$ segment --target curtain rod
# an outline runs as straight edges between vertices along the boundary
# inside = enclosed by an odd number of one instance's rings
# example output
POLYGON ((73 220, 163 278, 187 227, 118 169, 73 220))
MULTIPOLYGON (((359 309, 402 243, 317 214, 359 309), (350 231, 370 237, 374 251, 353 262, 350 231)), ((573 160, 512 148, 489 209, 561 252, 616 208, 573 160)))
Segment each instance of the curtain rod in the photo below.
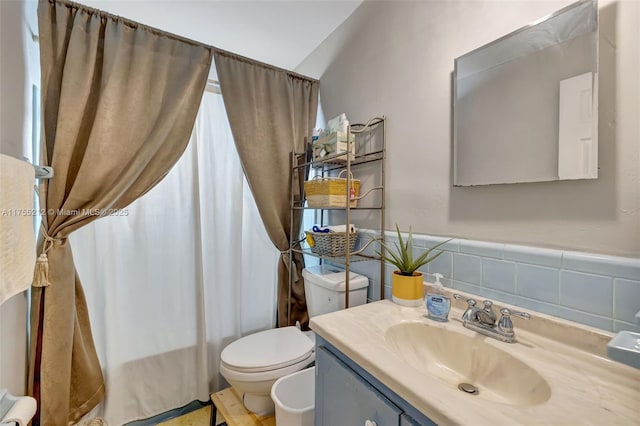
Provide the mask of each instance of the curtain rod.
POLYGON ((47 0, 51 5, 58 3, 68 8, 81 10, 92 15, 96 15, 102 18, 113 20, 135 29, 141 28, 155 34, 165 36, 178 41, 197 46, 201 46, 207 48, 211 48, 213 47, 188 38, 171 33, 131 20, 127 18, 85 5, 68 0, 47 0))
POLYGON ((269 64, 228 51, 212 46, 213 50, 217 53, 229 57, 248 63, 281 72, 288 74, 289 76, 294 77, 314 83, 319 82, 319 80, 297 73, 293 71, 282 68, 269 64))
POLYGON ((116 15, 78 3, 68 0, 47 0, 51 4, 57 3, 69 8, 82 10, 90 14, 94 14, 106 19, 111 19, 133 28, 141 28, 155 34, 165 36, 175 40, 184 42, 193 45, 207 48, 219 54, 232 57, 242 61, 273 70, 287 73, 289 76, 299 78, 314 83, 319 82, 319 80, 288 70, 241 55, 181 36, 171 33, 116 15))

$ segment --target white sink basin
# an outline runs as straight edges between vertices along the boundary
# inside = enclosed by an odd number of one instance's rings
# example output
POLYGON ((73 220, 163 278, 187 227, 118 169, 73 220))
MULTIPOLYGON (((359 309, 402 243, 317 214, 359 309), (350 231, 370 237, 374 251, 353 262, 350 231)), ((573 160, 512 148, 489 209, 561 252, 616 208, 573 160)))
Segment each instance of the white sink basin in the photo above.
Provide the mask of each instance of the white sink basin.
POLYGON ((543 403, 551 397, 551 390, 547 382, 538 372, 507 352, 485 341, 487 337, 479 335, 471 336, 460 333, 450 328, 437 326, 422 322, 404 322, 390 327, 386 330, 385 341, 390 350, 404 362, 422 373, 438 379, 447 385, 459 388, 460 384, 472 384, 479 393, 473 394, 460 390, 470 398, 479 398, 516 406, 531 406, 543 403))

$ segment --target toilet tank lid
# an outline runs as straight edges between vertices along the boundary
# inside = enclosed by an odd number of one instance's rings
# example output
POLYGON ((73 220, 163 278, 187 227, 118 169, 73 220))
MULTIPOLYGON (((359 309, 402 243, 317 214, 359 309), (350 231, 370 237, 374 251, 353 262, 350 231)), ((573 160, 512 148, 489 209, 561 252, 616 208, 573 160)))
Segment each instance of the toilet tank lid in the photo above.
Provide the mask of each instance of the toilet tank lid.
MULTIPOLYGON (((304 279, 314 284, 331 290, 344 292, 346 287, 345 282, 346 275, 344 270, 330 265, 316 265, 304 268, 302 272, 304 279)), ((368 278, 354 272, 350 271, 349 278, 349 287, 350 291, 356 290, 367 287, 369 284, 368 278)))

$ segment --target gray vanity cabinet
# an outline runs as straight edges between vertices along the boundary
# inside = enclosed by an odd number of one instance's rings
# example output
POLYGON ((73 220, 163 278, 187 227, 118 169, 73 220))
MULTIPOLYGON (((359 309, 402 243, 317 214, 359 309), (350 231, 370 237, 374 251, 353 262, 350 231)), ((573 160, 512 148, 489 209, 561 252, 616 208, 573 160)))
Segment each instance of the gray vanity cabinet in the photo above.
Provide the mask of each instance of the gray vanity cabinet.
POLYGON ((401 409, 396 406, 324 347, 320 347, 316 355, 316 396, 315 425, 363 425, 371 426, 375 425, 396 426, 400 424, 401 409))
POLYGON ((436 426, 433 422, 393 392, 326 341, 318 336, 316 348, 315 421, 315 426, 436 426))
POLYGON ((415 420, 405 413, 404 412, 401 416, 400 422, 400 426, 420 426, 422 425, 415 420))

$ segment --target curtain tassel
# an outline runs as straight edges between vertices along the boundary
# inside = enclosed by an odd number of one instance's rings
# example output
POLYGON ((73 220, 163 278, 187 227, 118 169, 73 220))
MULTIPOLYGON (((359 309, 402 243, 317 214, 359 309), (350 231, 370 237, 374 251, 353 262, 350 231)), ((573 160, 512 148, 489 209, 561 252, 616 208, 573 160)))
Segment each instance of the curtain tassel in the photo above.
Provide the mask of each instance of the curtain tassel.
POLYGON ((46 224, 43 220, 43 226, 40 227, 44 240, 43 249, 36 261, 32 286, 35 287, 46 287, 50 286, 49 277, 49 263, 47 253, 53 246, 55 242, 61 243, 64 238, 55 238, 50 236, 45 228, 46 224))
POLYGON ((49 278, 49 268, 48 257, 46 253, 41 253, 37 259, 35 266, 34 273, 33 282, 32 287, 47 287, 50 285, 49 278))

